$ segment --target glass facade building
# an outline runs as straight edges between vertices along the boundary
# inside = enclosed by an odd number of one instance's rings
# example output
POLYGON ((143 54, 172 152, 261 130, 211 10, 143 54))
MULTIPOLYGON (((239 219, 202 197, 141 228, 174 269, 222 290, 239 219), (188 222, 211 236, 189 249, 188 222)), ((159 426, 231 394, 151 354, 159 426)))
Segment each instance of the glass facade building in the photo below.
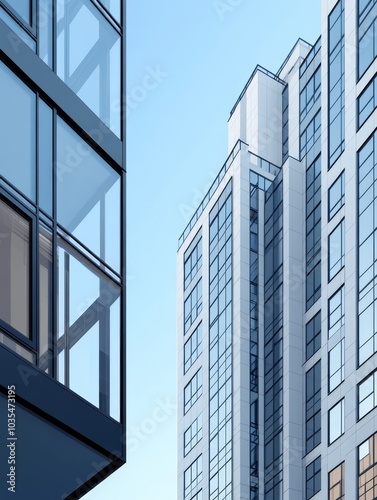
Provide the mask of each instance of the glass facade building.
POLYGON ((322 0, 321 35, 313 45, 299 39, 276 74, 257 65, 231 111, 228 126, 229 155, 214 182, 179 239, 177 277, 178 401, 178 500, 234 500, 373 499, 377 498, 376 434, 377 418, 376 199, 377 159, 376 146, 377 2, 373 0, 322 0), (201 394, 192 400, 193 385, 201 394), (187 408, 188 390, 191 398, 187 408))
MULTIPOLYGON (((5 416, 9 407, 9 386, 15 400, 17 464, 16 498, 79 498, 123 464, 126 456, 125 421, 125 161, 124 119, 121 112, 121 98, 123 94, 125 41, 122 27, 125 22, 125 6, 122 0, 86 0, 5 0, 0 2, 0 360, 0 411, 5 416), (40 474, 42 469, 44 478, 42 492, 40 474)), ((4 430, 0 455, 1 470, 9 470, 4 421, 4 430)), ((0 487, 0 497, 7 494, 6 481, 0 487)))

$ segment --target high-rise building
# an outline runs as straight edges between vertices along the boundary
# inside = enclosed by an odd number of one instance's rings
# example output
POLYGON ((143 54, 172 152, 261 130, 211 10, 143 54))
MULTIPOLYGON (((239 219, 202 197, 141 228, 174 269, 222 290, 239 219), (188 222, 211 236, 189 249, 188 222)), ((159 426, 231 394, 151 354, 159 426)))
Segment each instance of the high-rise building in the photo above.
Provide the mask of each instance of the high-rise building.
POLYGON ((377 499, 377 57, 377 0, 322 0, 322 34, 313 46, 299 39, 276 74, 257 66, 229 115, 229 156, 179 241, 178 262, 178 500, 230 500, 377 499))
POLYGON ((0 444, 0 498, 51 500, 79 498, 125 462, 125 201, 125 134, 121 103, 125 78, 123 27, 125 23, 125 6, 123 0, 0 0, 0 444))

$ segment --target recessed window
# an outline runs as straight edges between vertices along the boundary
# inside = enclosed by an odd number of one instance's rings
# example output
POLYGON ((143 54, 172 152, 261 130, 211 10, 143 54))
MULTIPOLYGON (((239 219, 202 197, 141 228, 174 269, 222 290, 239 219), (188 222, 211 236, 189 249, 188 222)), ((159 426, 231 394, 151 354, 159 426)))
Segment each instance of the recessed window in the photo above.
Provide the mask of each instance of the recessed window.
POLYGON ((359 419, 363 418, 366 415, 371 411, 377 406, 377 372, 374 372, 358 385, 358 415, 359 419))
POLYGON ((189 369, 199 357, 202 351, 202 324, 201 322, 187 341, 184 346, 184 373, 186 373, 189 369))
POLYGON ((328 300, 328 328, 329 332, 328 334, 329 338, 342 328, 344 324, 344 285, 328 300))
POLYGON ((184 455, 186 456, 197 444, 202 438, 202 416, 200 415, 190 426, 184 434, 184 455))
POLYGON ((358 122, 360 128, 362 126, 377 107, 377 77, 375 76, 371 82, 367 86, 357 100, 358 104, 358 122))
POLYGON ((200 455, 190 466, 184 473, 184 500, 190 500, 194 497, 191 496, 196 493, 195 492, 202 479, 202 455, 200 455))
POLYGON ((364 442, 358 447, 358 465, 359 463, 358 472, 359 477, 358 480, 358 500, 367 500, 376 498, 377 482, 377 432, 364 442))
POLYGON ((321 457, 319 457, 316 459, 306 467, 306 500, 308 500, 311 498, 321 490, 321 457))
POLYGON ((342 500, 345 498, 344 475, 344 468, 345 464, 343 462, 335 468, 329 473, 329 500, 342 500))
POLYGON ((198 316, 202 309, 202 280, 200 280, 194 288, 188 297, 185 301, 184 306, 184 333, 186 333, 194 322, 198 316))
POLYGON ((321 364, 319 360, 306 374, 306 452, 308 453, 321 443, 321 364))
POLYGON ((328 200, 328 220, 330 220, 340 209, 344 204, 345 197, 344 188, 344 172, 343 172, 332 185, 329 189, 328 200))
POLYGON ((306 360, 310 359, 311 356, 320 349, 321 345, 321 312, 319 312, 307 323, 306 328, 306 360))
POLYGON ((339 384, 343 382, 345 377, 344 370, 344 359, 345 355, 344 348, 345 341, 343 338, 334 348, 329 351, 329 392, 335 389, 339 384))
POLYGON ((194 404, 199 398, 202 394, 202 369, 200 369, 193 377, 190 381, 186 386, 184 390, 184 413, 186 413, 194 404))
POLYGON ((202 240, 201 237, 195 246, 187 256, 185 254, 184 269, 184 288, 186 289, 201 267, 202 265, 202 240))
POLYGON ((328 411, 328 415, 329 437, 329 444, 331 444, 339 438, 344 432, 344 399, 343 399, 328 411))
POLYGON ((334 230, 329 236, 329 244, 328 263, 329 281, 344 267, 345 246, 344 229, 344 219, 334 230))

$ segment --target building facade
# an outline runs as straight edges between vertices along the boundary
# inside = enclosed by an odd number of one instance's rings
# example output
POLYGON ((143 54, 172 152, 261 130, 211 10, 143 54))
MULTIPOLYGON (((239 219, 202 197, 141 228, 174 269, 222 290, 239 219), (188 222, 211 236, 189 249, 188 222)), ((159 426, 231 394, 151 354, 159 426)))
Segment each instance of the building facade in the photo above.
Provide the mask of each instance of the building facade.
POLYGON ((0 0, 0 426, 1 498, 72 499, 81 497, 125 462, 125 131, 121 104, 125 79, 123 27, 125 23, 125 6, 123 0, 0 0))
POLYGON ((178 500, 234 500, 371 499, 377 499, 377 301, 376 296, 377 260, 377 151, 377 0, 322 0, 322 34, 313 46, 300 38, 276 74, 257 66, 232 110, 228 123, 229 155, 212 186, 179 240, 177 285, 178 375, 178 500))

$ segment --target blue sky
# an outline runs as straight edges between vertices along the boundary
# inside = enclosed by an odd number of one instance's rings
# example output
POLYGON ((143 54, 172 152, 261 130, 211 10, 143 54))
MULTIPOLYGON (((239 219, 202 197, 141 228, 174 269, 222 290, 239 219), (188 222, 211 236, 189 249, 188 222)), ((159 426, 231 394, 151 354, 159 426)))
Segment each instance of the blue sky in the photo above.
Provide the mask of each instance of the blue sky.
POLYGON ((259 64, 276 72, 299 36, 313 44, 320 33, 320 0, 160 0, 127 0, 128 23, 126 32, 128 41, 127 67, 128 221, 128 436, 129 442, 128 463, 84 498, 90 500, 176 500, 176 398, 175 305, 177 240, 227 156, 227 123, 229 113, 255 66, 259 64))

